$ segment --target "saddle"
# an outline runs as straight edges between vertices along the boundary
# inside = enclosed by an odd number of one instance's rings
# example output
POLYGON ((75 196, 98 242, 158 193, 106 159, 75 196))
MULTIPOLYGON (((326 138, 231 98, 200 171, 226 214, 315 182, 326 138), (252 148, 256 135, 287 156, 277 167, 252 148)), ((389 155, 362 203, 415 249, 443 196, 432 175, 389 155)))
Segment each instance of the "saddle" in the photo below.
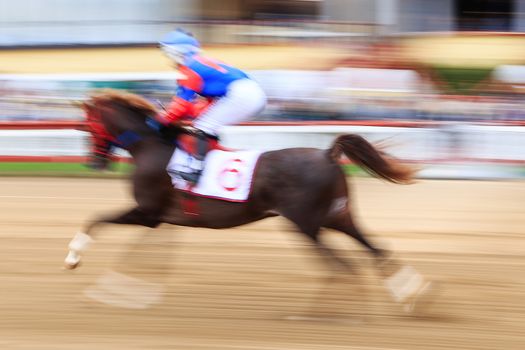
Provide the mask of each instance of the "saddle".
POLYGON ((146 122, 149 127, 159 133, 161 137, 169 143, 174 144, 176 148, 186 153, 188 157, 193 157, 194 162, 186 164, 186 171, 179 170, 177 175, 190 184, 196 185, 204 168, 204 159, 208 152, 214 150, 231 151, 220 145, 218 137, 204 133, 200 130, 193 127, 191 122, 183 120, 174 125, 165 125, 160 122, 155 117, 149 117, 146 122))
POLYGON ((193 186, 197 185, 198 181, 199 181, 204 170, 205 162, 208 153, 219 148, 219 141, 218 137, 206 134, 200 130, 194 129, 185 129, 185 133, 183 133, 176 139, 176 147, 185 152, 189 156, 186 166, 186 171, 179 171, 178 176, 179 176, 193 186))
POLYGON ((228 201, 241 202, 246 201, 251 189, 252 179, 257 162, 262 151, 247 150, 235 150, 222 146, 217 138, 209 138, 206 156, 197 161, 202 162, 201 172, 198 176, 198 181, 187 177, 193 168, 194 157, 196 144, 196 139, 193 128, 185 128, 174 140, 176 147, 166 169, 171 178, 174 187, 197 196, 220 199, 228 201))

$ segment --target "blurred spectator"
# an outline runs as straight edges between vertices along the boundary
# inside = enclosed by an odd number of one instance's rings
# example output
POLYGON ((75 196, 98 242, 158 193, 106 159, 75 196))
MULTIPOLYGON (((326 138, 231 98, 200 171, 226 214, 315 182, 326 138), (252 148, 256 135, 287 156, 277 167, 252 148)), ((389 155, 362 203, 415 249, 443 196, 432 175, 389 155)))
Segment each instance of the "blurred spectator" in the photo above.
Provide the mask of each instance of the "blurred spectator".
MULTIPOLYGON (((496 90, 490 95, 443 95, 434 90, 430 82, 412 70, 400 70, 343 68, 330 71, 278 71, 254 71, 249 73, 265 88, 269 101, 267 109, 259 116, 258 120, 284 121, 317 120, 421 120, 486 122, 525 121, 525 104, 519 93, 521 89, 516 91, 501 89, 501 93, 496 90)), ((70 103, 85 98, 93 88, 108 87, 126 88, 128 90, 145 96, 155 103, 167 103, 174 88, 173 79, 160 80, 156 79, 129 81, 124 85, 119 82, 59 81, 26 80, 22 81, 0 80, 0 120, 79 120, 83 118, 81 111, 70 103)))

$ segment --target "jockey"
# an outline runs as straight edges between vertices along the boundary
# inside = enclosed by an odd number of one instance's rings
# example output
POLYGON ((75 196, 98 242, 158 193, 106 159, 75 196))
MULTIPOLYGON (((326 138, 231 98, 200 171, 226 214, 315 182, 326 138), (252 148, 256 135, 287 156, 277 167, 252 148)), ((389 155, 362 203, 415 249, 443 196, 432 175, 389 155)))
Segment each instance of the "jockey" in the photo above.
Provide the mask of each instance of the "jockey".
POLYGON ((159 116, 160 122, 167 125, 177 122, 184 118, 194 118, 193 125, 197 131, 193 135, 195 147, 190 152, 194 159, 191 163, 191 170, 187 173, 180 173, 181 177, 195 185, 198 181, 203 169, 205 156, 210 147, 210 140, 218 140, 219 130, 222 126, 235 124, 248 119, 258 114, 266 106, 266 95, 258 84, 242 71, 226 64, 201 54, 200 44, 194 37, 179 29, 169 33, 160 42, 160 47, 164 54, 173 61, 183 77, 177 80, 178 90, 164 113, 159 116))

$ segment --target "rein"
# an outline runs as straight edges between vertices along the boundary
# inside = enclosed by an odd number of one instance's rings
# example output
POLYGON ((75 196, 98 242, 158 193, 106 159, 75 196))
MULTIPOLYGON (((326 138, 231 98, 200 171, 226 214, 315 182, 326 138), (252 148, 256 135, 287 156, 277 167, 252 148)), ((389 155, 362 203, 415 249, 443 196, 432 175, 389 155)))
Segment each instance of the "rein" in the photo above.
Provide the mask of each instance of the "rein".
POLYGON ((140 141, 143 137, 137 133, 133 131, 127 130, 120 134, 116 137, 116 141, 120 147, 125 148, 127 148, 140 141))
MULTIPOLYGON (((91 118, 88 118, 88 121, 92 126, 95 125, 97 126, 96 130, 99 135, 115 143, 120 147, 126 149, 132 146, 145 138, 141 133, 131 130, 126 130, 121 132, 113 137, 109 133, 106 129, 101 122, 101 118, 98 112, 95 115, 91 114, 91 118)), ((161 134, 160 133, 162 126, 158 121, 151 117, 147 117, 145 125, 151 130, 157 134, 161 134)))
MULTIPOLYGON (((144 138, 136 132, 129 130, 127 130, 116 136, 116 140, 121 147, 126 148, 142 140, 144 138)), ((146 120, 146 124, 151 130, 160 135, 161 127, 162 129, 162 124, 158 121, 152 117, 148 117, 146 120)))
MULTIPOLYGON (((102 118, 100 108, 96 103, 92 103, 90 110, 86 109, 87 113, 87 125, 93 135, 96 135, 96 139, 107 142, 112 142, 118 147, 126 149, 143 140, 146 136, 144 130, 140 131, 130 130, 122 130, 118 133, 111 135, 104 124, 102 122, 102 118)), ((144 126, 155 134, 162 138, 166 138, 166 131, 162 123, 150 116, 146 116, 144 126)), ((110 108, 122 110, 127 108, 127 106, 120 103, 116 103, 110 108)))

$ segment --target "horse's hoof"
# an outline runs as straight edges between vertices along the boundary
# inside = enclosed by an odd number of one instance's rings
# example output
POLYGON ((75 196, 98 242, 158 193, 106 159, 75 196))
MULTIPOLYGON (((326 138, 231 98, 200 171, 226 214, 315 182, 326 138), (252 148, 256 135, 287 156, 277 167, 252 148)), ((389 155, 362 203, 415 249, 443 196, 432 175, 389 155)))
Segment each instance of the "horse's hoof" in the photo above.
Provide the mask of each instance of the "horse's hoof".
POLYGON ((77 268, 80 264, 81 261, 80 256, 73 251, 70 251, 64 262, 64 268, 70 270, 77 268))
POLYGON ((73 270, 77 268, 80 264, 81 263, 76 263, 78 264, 64 264, 64 265, 63 269, 68 270, 73 270))

